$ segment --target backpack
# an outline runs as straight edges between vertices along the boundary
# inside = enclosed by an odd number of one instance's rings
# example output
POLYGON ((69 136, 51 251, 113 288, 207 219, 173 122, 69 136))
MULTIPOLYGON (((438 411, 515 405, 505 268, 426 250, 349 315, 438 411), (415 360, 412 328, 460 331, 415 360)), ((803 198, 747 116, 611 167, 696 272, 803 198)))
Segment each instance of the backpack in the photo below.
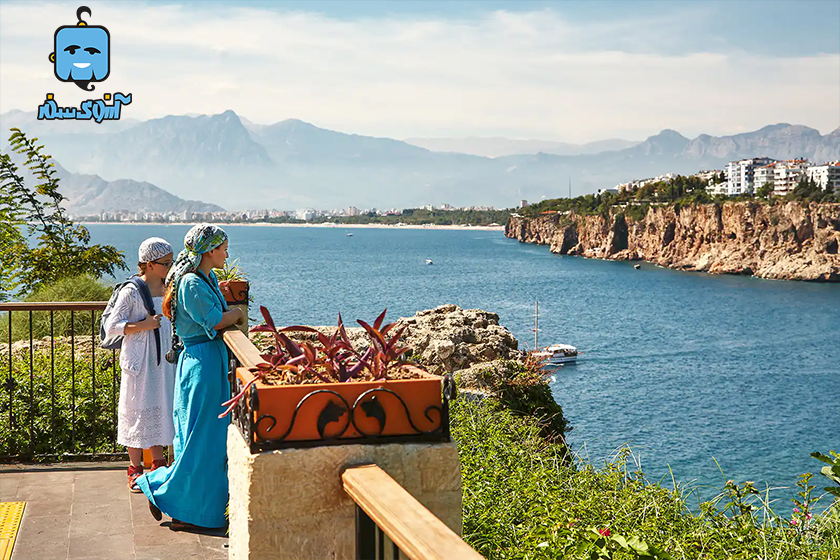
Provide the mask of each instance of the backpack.
MULTIPOLYGON (((135 275, 124 282, 119 283, 115 286, 110 299, 102 315, 100 325, 100 348, 114 350, 121 348, 124 337, 124 335, 109 335, 106 331, 105 326, 113 312, 113 308, 120 292, 122 288, 129 284, 134 284, 140 293, 147 312, 151 315, 156 314, 151 294, 146 284, 140 277, 135 275)), ((159 328, 154 329, 155 342, 157 353, 157 364, 160 364, 161 351, 160 336, 159 328)))

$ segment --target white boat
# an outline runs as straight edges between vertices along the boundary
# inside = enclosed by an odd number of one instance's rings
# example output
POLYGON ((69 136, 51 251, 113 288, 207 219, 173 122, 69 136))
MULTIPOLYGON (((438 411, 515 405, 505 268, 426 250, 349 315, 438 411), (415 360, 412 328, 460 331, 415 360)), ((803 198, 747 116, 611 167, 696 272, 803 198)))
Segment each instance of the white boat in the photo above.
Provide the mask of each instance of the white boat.
POLYGON ((428 265, 432 265, 433 263, 432 259, 428 259, 428 257, 425 262, 427 266, 428 265))
POLYGON ((353 235, 353 233, 349 232, 347 233, 346 234, 347 237, 352 237, 353 235))
POLYGON ((563 364, 575 363, 578 355, 582 353, 576 347, 566 344, 556 344, 543 348, 539 348, 537 334, 539 330, 538 313, 538 302, 535 302, 535 327, 533 331, 535 334, 534 347, 538 349, 531 353, 533 357, 539 360, 544 360, 543 369, 548 370, 553 370, 562 367, 563 364))
POLYGON ((576 347, 565 344, 556 344, 551 346, 541 349, 533 353, 533 356, 539 359, 545 359, 544 367, 550 369, 562 366, 564 364, 575 363, 578 355, 582 353, 576 347))

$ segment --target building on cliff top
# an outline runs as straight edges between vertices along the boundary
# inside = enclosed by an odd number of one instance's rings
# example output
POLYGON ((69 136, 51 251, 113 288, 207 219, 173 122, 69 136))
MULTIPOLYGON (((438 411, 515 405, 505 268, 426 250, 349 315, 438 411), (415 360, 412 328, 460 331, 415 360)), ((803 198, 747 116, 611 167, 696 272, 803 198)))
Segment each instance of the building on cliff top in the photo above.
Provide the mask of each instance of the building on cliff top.
POLYGON ((735 196, 743 194, 751 194, 755 192, 754 177, 755 168, 763 167, 775 162, 774 159, 766 157, 753 158, 730 162, 725 168, 724 172, 726 180, 726 194, 729 196, 735 196))

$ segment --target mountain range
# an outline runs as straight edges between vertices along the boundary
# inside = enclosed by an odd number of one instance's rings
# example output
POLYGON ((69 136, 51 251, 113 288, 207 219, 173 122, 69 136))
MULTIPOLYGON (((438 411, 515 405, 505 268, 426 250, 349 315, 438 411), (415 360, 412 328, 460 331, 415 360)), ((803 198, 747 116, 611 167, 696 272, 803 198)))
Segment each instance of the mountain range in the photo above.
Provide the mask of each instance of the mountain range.
MULTIPOLYGON (((722 167, 727 161, 760 155, 781 159, 802 157, 818 162, 840 160, 840 127, 827 135, 802 125, 774 124, 753 132, 721 137, 701 135, 691 140, 672 130, 665 130, 640 142, 624 147, 612 139, 614 149, 587 154, 591 146, 554 146, 555 151, 568 148, 572 153, 561 155, 543 152, 493 156, 435 151, 403 141, 335 132, 293 118, 265 126, 253 123, 229 110, 217 115, 171 116, 139 122, 82 123, 37 121, 35 113, 11 112, 0 115, 0 126, 6 131, 10 125, 36 135, 58 162, 75 174, 93 176, 119 190, 137 191, 155 186, 184 199, 201 200, 231 209, 264 208, 291 209, 309 206, 325 209, 349 206, 387 208, 431 204, 516 206, 520 199, 534 200, 568 195, 571 181, 573 196, 612 187, 621 182, 672 172, 684 174, 722 167), (121 179, 131 179, 137 183, 114 183, 121 179)), ((94 209, 114 193, 89 177, 89 188, 100 194, 88 194, 79 178, 72 204, 94 209)), ((529 145, 508 141, 507 151, 529 145)), ((7 144, 4 133, 0 146, 7 144)))
POLYGON ((510 155, 531 154, 540 152, 548 154, 561 155, 571 155, 594 154, 607 151, 614 151, 624 149, 639 144, 639 142, 620 139, 610 139, 581 144, 535 140, 524 140, 495 137, 486 138, 478 137, 466 138, 409 138, 404 140, 406 143, 438 152, 448 152, 475 155, 493 158, 510 155))
POLYGON ((222 207, 213 204, 191 200, 185 200, 167 191, 147 182, 140 182, 128 179, 119 179, 107 182, 97 175, 70 173, 56 162, 57 174, 60 180, 59 191, 68 199, 63 205, 70 216, 84 216, 101 214, 103 212, 161 213, 172 212, 210 212, 225 211, 222 207))

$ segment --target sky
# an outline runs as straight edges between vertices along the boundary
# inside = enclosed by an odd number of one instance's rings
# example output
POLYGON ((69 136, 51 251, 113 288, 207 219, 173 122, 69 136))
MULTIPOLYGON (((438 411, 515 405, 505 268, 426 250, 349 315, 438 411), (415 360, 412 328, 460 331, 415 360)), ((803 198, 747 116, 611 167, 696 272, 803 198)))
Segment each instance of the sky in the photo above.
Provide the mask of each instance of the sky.
POLYGON ((691 138, 703 133, 719 136, 744 132, 781 122, 811 126, 826 134, 840 125, 840 0, 752 1, 520 1, 342 0, 222 2, 212 1, 86 1, 92 12, 88 23, 107 27, 111 38, 111 74, 90 93, 56 79, 49 59, 56 27, 75 24, 79 2, 0 1, 0 113, 15 109, 34 112, 49 91, 62 106, 74 106, 107 92, 132 93, 132 104, 123 110, 123 118, 148 119, 173 114, 215 114, 230 109, 255 123, 270 124, 290 117, 347 133, 395 138, 426 137, 501 137, 582 143, 610 138, 641 140, 669 127, 691 138))

